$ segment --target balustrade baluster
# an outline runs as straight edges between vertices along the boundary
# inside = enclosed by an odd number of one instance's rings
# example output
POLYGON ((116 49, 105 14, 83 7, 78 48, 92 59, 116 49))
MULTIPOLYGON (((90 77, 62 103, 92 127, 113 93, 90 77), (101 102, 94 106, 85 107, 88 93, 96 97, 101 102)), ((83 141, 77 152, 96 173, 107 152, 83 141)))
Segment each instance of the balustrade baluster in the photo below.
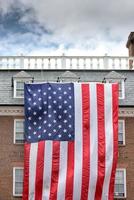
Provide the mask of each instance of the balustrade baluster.
POLYGON ((35 58, 35 65, 34 66, 36 70, 37 68, 37 58, 35 58))
POLYGON ((50 57, 49 59, 48 57, 48 69, 52 68, 51 67, 50 57))
POLYGON ((86 69, 86 58, 84 58, 83 63, 84 69, 86 69))
POLYGON ((41 66, 43 70, 44 68, 44 58, 42 58, 41 62, 41 66))

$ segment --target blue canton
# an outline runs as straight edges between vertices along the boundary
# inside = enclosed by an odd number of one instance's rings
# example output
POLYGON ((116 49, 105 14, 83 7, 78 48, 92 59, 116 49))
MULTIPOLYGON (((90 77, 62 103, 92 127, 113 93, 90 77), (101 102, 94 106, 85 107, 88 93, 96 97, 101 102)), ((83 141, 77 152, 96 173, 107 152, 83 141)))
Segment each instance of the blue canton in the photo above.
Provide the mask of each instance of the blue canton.
POLYGON ((25 93, 25 140, 28 142, 37 142, 43 140, 50 140, 67 141, 74 140, 74 87, 73 83, 66 83, 62 84, 58 83, 43 83, 41 84, 25 84, 25 89, 24 87, 25 93))

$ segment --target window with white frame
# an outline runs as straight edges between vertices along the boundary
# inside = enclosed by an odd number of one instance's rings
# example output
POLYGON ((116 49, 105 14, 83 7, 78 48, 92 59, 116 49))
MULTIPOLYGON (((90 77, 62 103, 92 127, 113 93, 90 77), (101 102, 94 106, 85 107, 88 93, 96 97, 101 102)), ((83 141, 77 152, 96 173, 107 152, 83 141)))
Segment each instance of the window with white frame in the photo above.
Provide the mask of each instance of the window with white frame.
POLYGON ((113 83, 118 83, 119 85, 119 99, 124 99, 125 97, 125 84, 124 79, 119 80, 117 79, 109 79, 111 80, 107 79, 106 78, 106 82, 113 83))
POLYGON ((117 169, 116 172, 115 181, 114 194, 115 198, 126 198, 126 169, 117 169))
POLYGON ((22 196, 23 186, 23 167, 14 167, 13 170, 13 196, 22 196))
POLYGON ((118 80, 119 86, 119 99, 124 99, 125 97, 125 87, 124 80, 120 80, 119 82, 118 80))
POLYGON ((24 119, 15 119, 14 122, 14 144, 20 144, 24 143, 24 119))
POLYGON ((22 80, 14 80, 14 98, 23 98, 24 96, 24 82, 26 81, 22 80))
POLYGON ((123 145, 125 145, 125 120, 119 120, 118 123, 118 144, 123 145))

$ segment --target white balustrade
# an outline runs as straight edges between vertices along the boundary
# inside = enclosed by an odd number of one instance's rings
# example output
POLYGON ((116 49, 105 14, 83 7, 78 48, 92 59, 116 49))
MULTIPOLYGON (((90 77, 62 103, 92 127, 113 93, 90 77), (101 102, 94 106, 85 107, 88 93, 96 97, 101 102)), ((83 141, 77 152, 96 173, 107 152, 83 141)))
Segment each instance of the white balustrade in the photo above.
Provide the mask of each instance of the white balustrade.
POLYGON ((121 57, 115 56, 117 57, 111 56, 106 56, 108 55, 102 56, 67 56, 63 54, 62 56, 22 56, 0 56, 0 70, 3 69, 58 69, 86 69, 112 69, 121 69, 125 70, 130 69, 134 69, 134 57, 121 57))

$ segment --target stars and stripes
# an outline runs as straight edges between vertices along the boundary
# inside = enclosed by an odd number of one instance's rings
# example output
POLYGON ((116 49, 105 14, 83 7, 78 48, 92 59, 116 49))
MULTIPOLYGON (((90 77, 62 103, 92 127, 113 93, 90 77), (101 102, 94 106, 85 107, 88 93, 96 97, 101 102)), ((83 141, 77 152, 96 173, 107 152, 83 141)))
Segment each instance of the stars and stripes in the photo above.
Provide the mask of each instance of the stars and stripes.
POLYGON ((25 85, 25 100, 26 122, 25 151, 24 174, 24 181, 23 200, 104 200, 113 200, 114 185, 114 181, 118 152, 118 84, 84 83, 69 83, 60 84, 52 83, 46 83, 44 84, 29 84, 25 85), (43 108, 40 111, 39 106, 43 108), (32 104, 36 101, 36 105, 32 104), (52 108, 48 108, 50 104, 52 108), (31 110, 27 109, 31 106, 31 110), (43 114, 46 110, 47 114, 43 114), (36 115, 32 114, 36 111, 36 115))

